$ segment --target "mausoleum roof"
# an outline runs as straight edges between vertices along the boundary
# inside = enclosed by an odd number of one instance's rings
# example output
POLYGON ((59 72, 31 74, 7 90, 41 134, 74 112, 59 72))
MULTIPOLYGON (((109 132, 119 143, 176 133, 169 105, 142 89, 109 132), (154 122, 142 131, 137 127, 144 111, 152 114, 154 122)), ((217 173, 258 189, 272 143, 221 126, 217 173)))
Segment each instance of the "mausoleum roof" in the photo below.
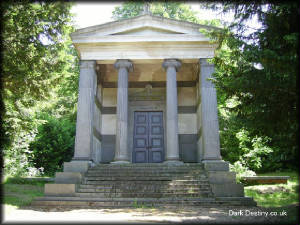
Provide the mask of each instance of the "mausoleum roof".
POLYGON ((204 36, 198 29, 218 29, 218 28, 211 26, 204 25, 178 20, 166 18, 158 16, 154 16, 149 14, 146 14, 138 16, 132 18, 119 20, 97 25, 79 29, 72 33, 71 36, 73 40, 97 37, 101 36, 114 35, 139 36, 159 35, 178 34, 195 35, 204 36))
POLYGON ((72 36, 77 36, 81 34, 100 34, 104 35, 121 33, 137 29, 144 27, 154 28, 164 30, 168 33, 188 33, 190 34, 199 33, 199 29, 219 29, 212 26, 203 25, 195 23, 179 20, 162 17, 158 16, 154 16, 149 14, 144 14, 131 18, 119 20, 97 25, 79 29, 72 33, 72 36))
POLYGON ((219 29, 215 27, 183 21, 156 16, 149 14, 144 14, 136 17, 106 23, 79 29, 71 34, 72 41, 82 59, 111 60, 116 58, 120 59, 124 58, 139 59, 161 59, 175 56, 180 59, 187 58, 212 57, 214 53, 215 45, 211 43, 209 38, 199 31, 202 29, 219 29))

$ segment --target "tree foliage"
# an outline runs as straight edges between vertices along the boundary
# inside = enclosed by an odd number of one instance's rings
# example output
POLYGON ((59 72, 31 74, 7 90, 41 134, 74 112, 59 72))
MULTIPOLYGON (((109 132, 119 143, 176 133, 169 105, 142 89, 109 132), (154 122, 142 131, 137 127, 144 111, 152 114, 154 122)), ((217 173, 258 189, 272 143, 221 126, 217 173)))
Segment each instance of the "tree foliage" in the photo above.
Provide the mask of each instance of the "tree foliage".
POLYGON ((66 117, 57 118, 48 114, 49 113, 44 113, 39 115, 39 119, 44 121, 37 127, 37 134, 32 142, 30 142, 29 149, 27 156, 29 161, 29 166, 36 168, 43 168, 44 174, 53 176, 55 172, 61 170, 63 162, 70 161, 73 156, 74 151, 75 135, 75 125, 74 121, 66 117))
POLYGON ((234 3, 229 1, 223 5, 218 5, 224 12, 233 11, 235 16, 235 22, 221 31, 214 31, 209 35, 220 43, 216 56, 213 61, 216 67, 215 82, 219 95, 224 96, 220 106, 228 115, 221 117, 221 131, 223 147, 226 156, 230 156, 233 148, 240 149, 238 145, 239 141, 236 135, 243 129, 247 131, 249 138, 253 140, 258 136, 265 140, 265 144, 274 150, 266 155, 262 157, 265 170, 272 170, 276 168, 283 168, 294 167, 298 165, 298 145, 297 141, 298 129, 298 96, 297 81, 299 69, 299 27, 297 23, 299 19, 299 10, 298 3, 294 2, 271 4, 263 4, 259 2, 234 3), (247 20, 256 15, 262 26, 252 32, 245 32, 247 27, 247 20))
POLYGON ((76 109, 78 73, 78 60, 69 36, 70 32, 74 31, 70 9, 73 4, 61 2, 37 2, 23 1, 21 2, 1 2, 1 9, 3 16, 1 21, 2 25, 2 34, 3 46, 2 57, 3 61, 2 68, 2 79, 3 87, 2 96, 5 108, 5 111, 3 116, 6 141, 2 149, 4 151, 5 167, 6 172, 13 174, 24 174, 29 171, 30 164, 27 157, 31 151, 29 147, 30 143, 39 137, 39 132, 42 128, 44 120, 40 119, 40 114, 46 113, 56 118, 64 117, 68 117, 71 123, 75 123, 74 116, 76 109))
MULTIPOLYGON (((192 10, 190 6, 183 3, 184 2, 172 1, 154 1, 150 3, 150 9, 151 13, 155 16, 160 16, 173 19, 181 20, 198 23, 200 20, 196 17, 196 12, 192 10)), ((140 15, 144 12, 144 7, 145 1, 126 1, 122 6, 116 7, 112 14, 112 18, 116 20, 125 19, 140 15)))

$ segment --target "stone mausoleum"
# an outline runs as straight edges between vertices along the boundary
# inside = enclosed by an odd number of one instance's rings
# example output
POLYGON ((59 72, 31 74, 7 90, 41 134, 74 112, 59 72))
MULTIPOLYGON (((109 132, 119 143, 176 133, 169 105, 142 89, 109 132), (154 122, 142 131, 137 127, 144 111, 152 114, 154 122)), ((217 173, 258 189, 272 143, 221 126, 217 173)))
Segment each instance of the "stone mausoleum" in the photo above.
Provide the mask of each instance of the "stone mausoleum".
POLYGON ((214 71, 214 66, 208 63, 207 59, 214 57, 215 46, 198 29, 209 28, 201 25, 146 15, 142 15, 134 18, 81 29, 72 34, 72 39, 80 57, 80 74, 78 107, 74 161, 89 163, 150 163, 211 162, 221 162, 219 142, 219 131, 217 111, 216 91, 212 83, 209 79, 214 71))
MULTIPOLYGON (((210 79, 215 68, 208 60, 214 56, 214 51, 216 47, 200 30, 217 28, 192 23, 159 17, 147 13, 136 17, 85 28, 78 30, 71 35, 75 47, 80 57, 80 74, 75 149, 74 156, 71 162, 64 163, 64 172, 56 173, 55 184, 47 184, 45 188, 45 196, 77 196, 78 185, 85 181, 85 175, 97 167, 100 173, 110 173, 114 169, 139 168, 139 172, 158 168, 171 174, 177 168, 201 168, 208 181, 212 197, 236 197, 245 202, 252 202, 244 196, 243 186, 235 183, 235 173, 229 172, 228 163, 222 160, 220 152, 216 89, 210 79)), ((113 180, 113 173, 109 179, 113 180)))

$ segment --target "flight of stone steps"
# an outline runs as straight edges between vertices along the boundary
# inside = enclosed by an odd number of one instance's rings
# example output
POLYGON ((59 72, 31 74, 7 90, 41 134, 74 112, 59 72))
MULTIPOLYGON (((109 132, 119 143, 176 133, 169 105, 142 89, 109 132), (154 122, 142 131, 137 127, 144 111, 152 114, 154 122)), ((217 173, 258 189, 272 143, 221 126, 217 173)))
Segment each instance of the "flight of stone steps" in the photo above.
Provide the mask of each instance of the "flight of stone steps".
POLYGON ((180 165, 156 164, 125 164, 121 165, 111 164, 101 164, 89 169, 85 174, 81 184, 78 184, 76 192, 73 196, 47 196, 36 199, 32 204, 43 206, 69 206, 92 207, 117 207, 178 206, 198 206, 196 205, 210 206, 223 204, 228 205, 253 205, 253 199, 242 197, 214 197, 206 174, 202 164, 186 164, 180 165))

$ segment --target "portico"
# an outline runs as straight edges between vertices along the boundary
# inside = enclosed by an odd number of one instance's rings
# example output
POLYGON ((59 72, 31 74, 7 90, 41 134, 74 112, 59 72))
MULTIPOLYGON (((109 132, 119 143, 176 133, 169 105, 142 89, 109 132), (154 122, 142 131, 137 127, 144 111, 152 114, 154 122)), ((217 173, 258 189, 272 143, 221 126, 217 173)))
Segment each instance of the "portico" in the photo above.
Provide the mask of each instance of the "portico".
POLYGON ((90 163, 118 163, 163 162, 168 163, 199 162, 211 160, 221 160, 219 142, 216 94, 215 88, 209 79, 213 71, 213 65, 208 63, 207 59, 213 57, 215 46, 198 30, 214 28, 192 23, 162 18, 146 14, 131 19, 118 21, 78 30, 72 36, 73 42, 81 57, 79 93, 76 139, 74 161, 84 161, 90 163), (161 125, 155 126, 148 119, 146 112, 161 112, 161 125), (141 125, 137 125, 139 117, 144 118, 143 113, 135 116, 136 112, 144 112, 147 122, 141 125))

